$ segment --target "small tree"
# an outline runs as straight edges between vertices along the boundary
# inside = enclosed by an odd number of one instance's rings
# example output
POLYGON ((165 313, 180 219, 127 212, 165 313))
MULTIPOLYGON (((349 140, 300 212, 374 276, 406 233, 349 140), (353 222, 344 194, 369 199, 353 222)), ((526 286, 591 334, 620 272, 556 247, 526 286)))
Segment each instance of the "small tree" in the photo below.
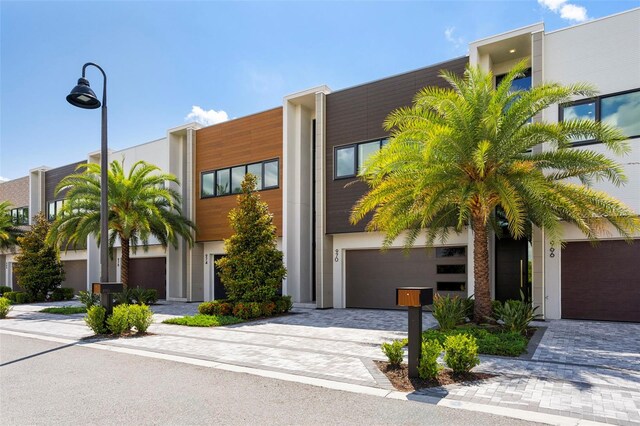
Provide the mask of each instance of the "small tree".
POLYGON ((217 261, 215 265, 220 269, 220 277, 230 300, 236 301, 259 302, 269 301, 275 297, 286 274, 282 252, 277 249, 277 242, 276 229, 273 223, 273 218, 268 209, 268 205, 262 201, 256 191, 256 177, 251 174, 247 174, 242 184, 242 194, 238 196, 238 206, 229 213, 229 219, 234 235, 224 241, 227 256, 217 261))
POLYGON ((55 246, 46 242, 46 238, 49 232, 51 225, 40 212, 34 219, 34 223, 31 229, 22 236, 17 238, 21 252, 17 257, 16 271, 18 283, 33 300, 44 300, 49 292, 60 286, 65 277, 63 265, 59 257, 59 252, 55 246))

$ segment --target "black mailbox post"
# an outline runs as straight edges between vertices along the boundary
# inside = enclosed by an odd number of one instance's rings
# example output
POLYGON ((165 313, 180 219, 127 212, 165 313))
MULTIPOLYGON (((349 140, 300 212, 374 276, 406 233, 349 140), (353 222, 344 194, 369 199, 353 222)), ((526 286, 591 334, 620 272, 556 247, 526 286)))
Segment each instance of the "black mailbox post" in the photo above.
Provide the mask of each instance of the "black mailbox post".
POLYGON ((124 288, 122 283, 110 282, 112 283, 92 283, 92 292, 100 295, 101 306, 105 308, 106 312, 105 318, 112 314, 113 308, 113 293, 118 293, 122 292, 124 288))
POLYGON ((396 289, 396 306, 408 306, 408 367, 409 377, 418 377, 418 367, 421 356, 422 330, 422 306, 433 304, 433 288, 427 287, 400 287, 396 289))

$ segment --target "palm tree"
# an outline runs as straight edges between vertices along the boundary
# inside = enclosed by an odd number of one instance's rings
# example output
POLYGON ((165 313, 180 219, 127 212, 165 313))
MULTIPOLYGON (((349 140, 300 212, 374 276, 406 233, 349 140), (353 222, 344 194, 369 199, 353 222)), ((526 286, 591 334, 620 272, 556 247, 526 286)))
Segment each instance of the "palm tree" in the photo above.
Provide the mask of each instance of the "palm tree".
POLYGON ((360 178, 369 185, 369 190, 354 206, 351 217, 354 224, 373 211, 367 230, 385 232, 384 247, 388 246, 405 231, 405 248, 411 247, 424 229, 427 244, 432 244, 437 237, 444 241, 451 232, 461 233, 470 224, 474 239, 475 319, 481 321, 490 315, 488 229, 496 223, 495 212, 502 209, 508 223, 508 230, 514 238, 523 238, 530 223, 543 229, 552 240, 561 241, 562 221, 574 224, 592 241, 608 222, 626 239, 640 229, 640 222, 632 210, 614 198, 589 186, 595 180, 607 180, 619 186, 626 181, 621 165, 604 155, 589 149, 573 149, 570 142, 576 139, 597 139, 616 154, 628 153, 629 147, 618 130, 603 124, 586 120, 552 123, 532 122, 532 118, 554 104, 568 101, 574 96, 589 97, 596 93, 589 84, 560 85, 550 82, 524 91, 511 91, 511 82, 523 74, 526 64, 520 63, 494 88, 492 74, 470 66, 461 77, 444 70, 440 75, 450 84, 450 88, 426 87, 416 94, 412 106, 394 110, 383 123, 392 136, 388 146, 372 156, 360 173, 360 178), (545 141, 552 147, 542 152, 532 152, 533 148, 545 141))
POLYGON ((16 227, 11 216, 10 211, 12 205, 9 201, 0 202, 0 249, 9 249, 17 244, 17 238, 23 234, 23 231, 16 227))
MULTIPOLYGON (((165 249, 170 244, 174 247, 178 246, 179 237, 184 238, 192 246, 194 224, 182 215, 181 206, 181 198, 178 192, 166 186, 166 182, 179 183, 177 178, 171 174, 161 173, 157 166, 141 161, 136 162, 126 174, 122 163, 116 160, 111 162, 108 174, 108 219, 110 234, 108 240, 109 246, 113 247, 117 237, 120 241, 122 253, 121 266, 121 281, 127 288, 129 267, 130 249, 134 252, 140 244, 147 251, 150 237, 155 237, 165 249)), ((54 222, 49 238, 67 249, 76 245, 84 243, 89 235, 94 235, 101 245, 100 224, 100 164, 82 164, 77 168, 85 171, 64 177, 55 190, 58 195, 66 190, 66 201, 61 212, 54 222)))

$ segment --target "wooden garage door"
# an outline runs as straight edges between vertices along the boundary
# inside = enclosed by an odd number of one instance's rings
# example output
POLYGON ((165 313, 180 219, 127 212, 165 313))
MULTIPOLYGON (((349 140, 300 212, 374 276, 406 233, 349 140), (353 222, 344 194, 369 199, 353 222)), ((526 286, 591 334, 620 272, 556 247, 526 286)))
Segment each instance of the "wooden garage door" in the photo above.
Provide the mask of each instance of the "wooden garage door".
POLYGON ((164 257, 155 257, 151 258, 134 258, 130 259, 129 274, 129 287, 141 287, 147 289, 157 289, 159 299, 166 299, 166 261, 164 257))
POLYGON ((66 287, 73 288, 75 293, 87 290, 87 265, 86 260, 75 260, 73 261, 64 261, 63 264, 65 272, 65 279, 62 283, 61 287, 66 287))
POLYGON ((561 264, 562 269, 561 282, 562 317, 572 319, 611 320, 616 321, 640 321, 640 240, 636 240, 634 244, 628 244, 623 241, 604 241, 594 247, 588 242, 570 242, 562 249, 561 264))
POLYGON ((395 288, 403 286, 418 286, 433 287, 435 292, 466 297, 466 247, 451 247, 449 248, 421 248, 411 249, 408 256, 400 249, 394 249, 383 252, 379 250, 350 250, 346 252, 346 307, 396 309, 395 300, 395 288))

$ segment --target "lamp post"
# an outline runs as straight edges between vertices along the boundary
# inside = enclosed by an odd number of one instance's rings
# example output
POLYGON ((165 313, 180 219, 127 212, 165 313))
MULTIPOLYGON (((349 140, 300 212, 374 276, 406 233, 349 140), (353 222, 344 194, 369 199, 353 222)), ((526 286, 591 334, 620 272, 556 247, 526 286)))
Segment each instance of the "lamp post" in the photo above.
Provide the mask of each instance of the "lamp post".
MULTIPOLYGON (((101 191, 100 214, 101 223, 100 246, 100 260, 101 268, 100 279, 101 283, 108 283, 108 277, 108 178, 107 123, 107 78, 103 69, 98 65, 89 61, 82 68, 82 77, 78 79, 78 83, 66 98, 70 104, 83 109, 96 109, 102 106, 101 143, 101 175, 100 179, 101 191), (102 74, 104 79, 103 86, 102 102, 100 102, 91 88, 88 81, 85 77, 85 71, 88 66, 92 66, 98 69, 102 74)), ((103 300, 103 306, 106 304, 103 300)))

